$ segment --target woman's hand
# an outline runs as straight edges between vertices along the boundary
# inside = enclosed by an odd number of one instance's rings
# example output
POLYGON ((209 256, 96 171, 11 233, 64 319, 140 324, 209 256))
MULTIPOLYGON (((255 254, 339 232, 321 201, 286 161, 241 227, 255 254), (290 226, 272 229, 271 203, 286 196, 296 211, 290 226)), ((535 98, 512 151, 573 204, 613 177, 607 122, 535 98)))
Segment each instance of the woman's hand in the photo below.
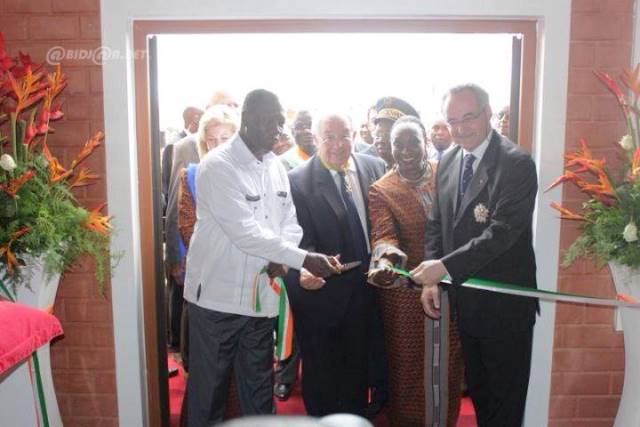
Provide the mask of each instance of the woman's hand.
POLYGON ((401 287, 397 280, 399 275, 390 269, 394 266, 392 261, 385 257, 383 257, 378 260, 378 267, 369 271, 368 278, 368 282, 374 286, 386 289, 391 289, 401 287))

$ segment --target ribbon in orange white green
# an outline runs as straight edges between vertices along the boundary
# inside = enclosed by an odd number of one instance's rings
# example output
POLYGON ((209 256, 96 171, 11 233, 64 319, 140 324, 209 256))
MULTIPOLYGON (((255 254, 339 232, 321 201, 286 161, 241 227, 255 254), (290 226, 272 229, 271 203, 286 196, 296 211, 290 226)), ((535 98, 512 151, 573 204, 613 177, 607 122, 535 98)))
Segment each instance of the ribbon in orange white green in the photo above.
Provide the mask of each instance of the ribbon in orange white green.
MULTIPOLYGON (((575 294, 556 292, 538 289, 534 289, 522 286, 498 282, 484 279, 471 278, 460 285, 462 286, 475 289, 520 296, 533 297, 545 300, 570 302, 597 305, 640 308, 640 303, 631 297, 626 295, 619 294, 615 299, 608 299, 575 294)), ((411 278, 410 273, 403 269, 395 267, 390 267, 390 269, 401 276, 411 278)), ((445 276, 440 283, 451 284, 451 277, 445 276)))
MULTIPOLYGON (((287 294, 285 285, 281 277, 271 278, 267 277, 268 284, 274 292, 279 297, 278 310, 278 328, 276 346, 276 358, 279 360, 284 360, 291 356, 293 341, 293 319, 287 294)), ((253 310, 260 313, 262 309, 260 300, 261 286, 262 281, 260 279, 262 275, 266 275, 267 270, 265 266, 254 278, 253 289, 253 310)))

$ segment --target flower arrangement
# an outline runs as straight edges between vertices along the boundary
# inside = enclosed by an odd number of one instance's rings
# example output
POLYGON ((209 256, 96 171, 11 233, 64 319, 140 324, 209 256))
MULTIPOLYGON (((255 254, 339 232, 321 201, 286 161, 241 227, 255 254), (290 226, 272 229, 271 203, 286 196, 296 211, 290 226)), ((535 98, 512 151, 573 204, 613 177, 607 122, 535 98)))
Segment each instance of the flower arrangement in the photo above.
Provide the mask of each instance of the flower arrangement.
POLYGON ((559 211, 562 219, 577 221, 581 223, 581 234, 564 254, 563 265, 567 266, 580 256, 591 256, 601 265, 612 260, 633 268, 640 268, 640 247, 637 224, 640 224, 640 124, 640 64, 633 70, 624 70, 620 80, 630 93, 626 96, 617 82, 608 74, 601 72, 595 72, 596 76, 616 97, 626 122, 628 132, 617 142, 624 154, 623 167, 619 170, 610 171, 605 159, 595 159, 584 140, 580 141, 581 148, 576 152, 567 154, 564 174, 552 183, 546 191, 564 182, 569 182, 575 185, 588 196, 588 200, 582 204, 581 212, 573 212, 555 203, 550 206, 559 211))
POLYGON ((67 79, 58 66, 52 71, 32 62, 29 56, 21 52, 16 58, 7 54, 0 32, 0 279, 15 286, 27 280, 21 272, 26 259, 42 258, 46 273, 62 273, 82 254, 88 254, 96 262, 96 275, 102 291, 109 260, 109 243, 111 231, 110 217, 100 214, 105 203, 88 210, 78 204, 73 191, 91 184, 100 177, 81 165, 104 140, 102 131, 89 138, 67 168, 49 151, 46 136, 54 131, 51 123, 64 117, 58 97, 67 85, 67 79))

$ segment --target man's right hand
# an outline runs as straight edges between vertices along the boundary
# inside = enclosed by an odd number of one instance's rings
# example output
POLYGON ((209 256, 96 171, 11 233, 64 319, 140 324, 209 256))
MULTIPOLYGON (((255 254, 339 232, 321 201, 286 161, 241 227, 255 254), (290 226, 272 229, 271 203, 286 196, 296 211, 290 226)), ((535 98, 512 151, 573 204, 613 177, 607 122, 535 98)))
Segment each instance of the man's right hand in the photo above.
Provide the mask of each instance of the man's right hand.
POLYGON ((423 287, 420 299, 425 313, 428 316, 433 319, 438 319, 440 316, 440 291, 438 285, 429 285, 423 287))
POLYGON ((304 260, 303 267, 309 271, 313 275, 322 278, 324 278, 334 274, 339 274, 341 270, 342 266, 336 257, 329 257, 323 254, 311 252, 309 252, 304 260))

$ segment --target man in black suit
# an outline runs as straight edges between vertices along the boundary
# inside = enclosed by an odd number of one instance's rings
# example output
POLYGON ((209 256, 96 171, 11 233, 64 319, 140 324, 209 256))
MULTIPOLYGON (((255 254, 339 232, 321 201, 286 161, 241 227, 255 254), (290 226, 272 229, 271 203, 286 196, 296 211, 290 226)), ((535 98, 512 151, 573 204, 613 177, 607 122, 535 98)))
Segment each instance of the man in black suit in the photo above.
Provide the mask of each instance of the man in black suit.
POLYGON ((372 301, 372 291, 366 284, 365 272, 368 266, 370 254, 368 235, 367 195, 369 186, 384 173, 384 162, 369 155, 352 154, 352 127, 349 119, 339 115, 328 115, 318 122, 319 149, 315 156, 289 173, 292 195, 299 223, 303 230, 301 248, 340 256, 341 264, 360 260, 361 265, 349 271, 323 279, 312 276, 306 270, 297 271, 291 270, 287 280, 287 288, 293 313, 303 361, 303 397, 307 411, 312 417, 341 412, 364 415, 367 403, 367 321, 372 301))
POLYGON ((474 404, 479 426, 521 427, 529 379, 533 329, 537 307, 536 299, 487 292, 457 286, 470 277, 492 280, 536 288, 536 267, 532 239, 532 218, 537 190, 536 167, 529 154, 493 130, 490 125, 491 111, 487 93, 477 85, 467 84, 450 89, 444 99, 443 110, 453 138, 458 145, 442 158, 437 175, 438 192, 427 223, 426 238, 427 243, 426 260, 412 272, 413 280, 424 285, 421 298, 426 313, 431 317, 439 318, 441 295, 437 284, 446 273, 454 280, 448 291, 461 336, 468 389, 474 404))
POLYGON ((165 140, 165 145, 161 154, 161 161, 163 204, 163 213, 168 203, 171 172, 173 161, 173 152, 175 147, 175 143, 189 135, 193 134, 197 131, 200 118, 204 112, 196 107, 185 107, 183 114, 184 128, 172 137, 165 140))

